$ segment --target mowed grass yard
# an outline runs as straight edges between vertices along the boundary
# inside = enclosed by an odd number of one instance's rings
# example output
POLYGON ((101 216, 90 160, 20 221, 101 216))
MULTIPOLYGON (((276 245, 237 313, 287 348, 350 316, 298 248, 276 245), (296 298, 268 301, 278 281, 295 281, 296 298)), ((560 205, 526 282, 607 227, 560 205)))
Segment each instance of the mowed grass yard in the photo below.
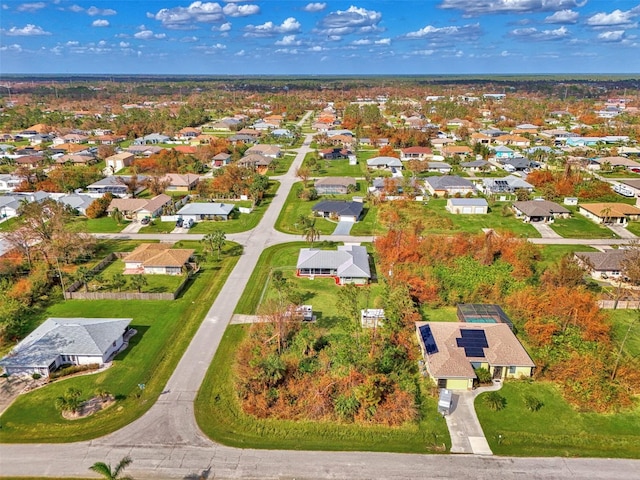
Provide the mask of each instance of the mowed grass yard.
MULTIPOLYGON (((141 286, 141 293, 170 293, 175 291, 184 279, 184 275, 157 275, 143 275, 148 284, 141 286)), ((108 287, 109 280, 116 274, 124 272, 125 266, 124 260, 116 259, 101 272, 106 285, 99 291, 111 291, 108 287)), ((129 284, 131 275, 126 275, 127 283, 120 291, 123 292, 135 292, 138 291, 129 284)), ((93 282, 89 282, 89 289, 92 290, 91 286, 93 282)))
POLYGON ((519 456, 609 457, 640 458, 640 405, 636 402, 635 408, 621 413, 610 414, 582 413, 577 411, 564 400, 557 386, 547 382, 507 381, 499 392, 506 400, 506 406, 503 410, 495 411, 488 409, 483 400, 487 393, 477 396, 475 404, 477 413, 487 439, 492 450, 496 455, 519 456), (525 395, 530 395, 542 401, 543 405, 539 411, 531 412, 525 407, 524 400, 525 395))
POLYGON ((630 232, 640 237, 640 221, 634 221, 629 223, 626 229, 630 232))
POLYGON ((446 210, 447 199, 440 198, 436 199, 431 198, 424 206, 425 216, 430 217, 429 227, 427 229, 429 233, 451 233, 456 232, 477 233, 482 232, 482 228, 492 228, 498 231, 510 231, 519 236, 530 238, 538 238, 541 236, 534 227, 517 219, 513 215, 502 216, 502 204, 498 203, 489 209, 489 213, 485 215, 476 215, 452 214, 446 210), (438 219, 443 219, 439 223, 438 219))
POLYGON ((564 238, 586 238, 590 239, 609 238, 619 238, 614 232, 607 228, 594 222, 579 214, 576 207, 568 206, 572 213, 571 218, 565 219, 561 218, 555 219, 553 223, 549 225, 551 229, 564 238))
POLYGON ((72 228, 74 231, 91 233, 119 233, 130 223, 126 221, 119 224, 110 216, 92 219, 82 216, 76 216, 72 224, 72 228))
MULTIPOLYGON (((309 217, 313 215, 312 207, 322 200, 346 200, 351 201, 352 197, 366 194, 366 182, 358 181, 359 189, 352 194, 344 195, 323 195, 319 199, 312 201, 301 200, 298 195, 302 188, 302 183, 298 182, 294 184, 276 222, 276 229, 284 233, 297 234, 302 235, 303 232, 299 222, 301 216, 309 217)), ((365 201, 364 208, 363 218, 352 227, 351 235, 372 235, 381 233, 381 229, 377 223, 377 207, 373 206, 369 203, 365 201)), ((323 235, 330 235, 335 230, 337 222, 318 217, 316 217, 315 228, 323 235)))
POLYGON ((421 421, 399 427, 368 426, 334 422, 295 421, 271 419, 257 419, 243 412, 235 392, 233 369, 237 348, 249 329, 248 325, 230 325, 227 329, 196 398, 195 407, 196 421, 203 432, 215 441, 226 445, 242 448, 341 451, 372 451, 418 453, 445 453, 451 446, 445 421, 437 412, 437 402, 435 398, 423 397, 420 407, 421 421))
MULTIPOLYGON (((206 262, 181 296, 175 301, 94 301, 72 300, 57 303, 48 308, 40 320, 49 317, 132 317, 131 327, 139 331, 131 340, 129 347, 117 356, 112 367, 100 373, 58 380, 42 388, 20 396, 1 416, 0 442, 6 443, 37 442, 48 443, 80 441, 99 437, 123 427, 139 417, 151 407, 158 397, 191 339, 236 262, 241 249, 235 244, 228 241, 221 261, 206 262), (72 421, 65 420, 54 406, 55 400, 71 387, 81 390, 84 398, 90 398, 98 388, 107 390, 119 398, 112 407, 88 417, 72 421), (146 385, 141 397, 138 383, 146 385)), ((180 241, 177 247, 198 249, 201 245, 194 241, 180 241)), ((115 245, 114 250, 122 250, 115 245)))
MULTIPOLYGON (((363 177, 366 172, 366 161, 361 160, 355 165, 350 165, 348 159, 341 159, 329 160, 319 159, 316 168, 310 169, 312 177, 344 176, 358 178, 363 177)), ((308 167, 308 161, 310 157, 315 156, 314 152, 306 154, 303 164, 303 168, 308 167)))

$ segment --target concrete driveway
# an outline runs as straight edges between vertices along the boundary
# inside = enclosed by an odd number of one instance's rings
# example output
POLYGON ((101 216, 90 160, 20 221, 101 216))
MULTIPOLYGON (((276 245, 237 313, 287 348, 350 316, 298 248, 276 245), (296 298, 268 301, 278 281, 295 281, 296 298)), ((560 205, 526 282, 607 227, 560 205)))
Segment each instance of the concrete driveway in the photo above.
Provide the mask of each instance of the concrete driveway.
POLYGON ((627 239, 634 239, 638 238, 636 235, 629 231, 624 227, 620 225, 615 225, 607 224, 606 226, 613 232, 619 236, 620 238, 627 239))
POLYGON ((451 439, 452 444, 451 453, 458 453, 480 455, 493 455, 485 436, 476 414, 474 404, 475 399, 480 393, 498 390, 502 387, 502 382, 496 382, 493 386, 485 387, 481 387, 471 391, 457 390, 453 390, 452 403, 452 407, 449 415, 445 416, 451 439))
POLYGON ((349 221, 340 221, 336 226, 336 227, 332 235, 349 235, 352 227, 353 227, 354 223, 355 222, 349 221))
POLYGON ((542 238, 563 238, 553 230, 548 224, 536 222, 529 223, 541 234, 542 238))

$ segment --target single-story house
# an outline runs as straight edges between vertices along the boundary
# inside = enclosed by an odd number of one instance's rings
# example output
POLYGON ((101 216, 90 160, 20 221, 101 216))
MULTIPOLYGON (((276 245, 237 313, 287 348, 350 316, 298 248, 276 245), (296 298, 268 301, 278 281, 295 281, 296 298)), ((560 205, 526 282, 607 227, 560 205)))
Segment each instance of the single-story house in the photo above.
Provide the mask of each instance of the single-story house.
POLYGON ((460 165, 461 169, 468 172, 477 172, 490 171, 494 171, 497 169, 491 163, 482 159, 478 159, 480 160, 476 160, 469 162, 461 162, 460 165))
POLYGON ((65 154, 60 156, 55 159, 56 164, 61 165, 67 164, 78 165, 90 165, 96 161, 95 157, 87 152, 83 152, 86 154, 65 154))
POLYGON ((586 203, 579 205, 579 213, 597 223, 616 224, 625 226, 630 221, 638 220, 640 217, 640 208, 630 205, 622 203, 586 203))
POLYGON ((523 171, 530 168, 531 164, 530 160, 523 158, 511 158, 509 159, 505 159, 501 161, 504 169, 512 172, 519 171, 523 171))
POLYGON ((231 154, 225 152, 221 152, 214 156, 212 160, 212 165, 215 167, 220 167, 228 165, 231 163, 232 158, 231 154))
POLYGON ((441 148, 441 153, 446 157, 451 157, 456 155, 460 156, 464 156, 472 154, 473 150, 467 146, 448 145, 441 148))
POLYGON ((351 283, 358 284, 367 284, 371 277, 369 262, 369 256, 365 247, 354 245, 339 246, 337 250, 324 250, 312 248, 302 248, 299 253, 297 264, 297 275, 313 278, 316 276, 329 276, 335 277, 337 285, 343 285, 351 283))
POLYGON ((574 258, 582 265, 588 268, 590 275, 595 279, 613 279, 617 280, 621 277, 623 268, 623 262, 628 252, 623 249, 611 249, 603 252, 578 252, 574 254, 574 258))
POLYGON ((384 309, 362 309, 360 319, 362 328, 376 328, 381 327, 385 318, 385 313, 384 309))
POLYGON ((322 177, 315 180, 314 187, 318 194, 348 194, 350 189, 355 190, 356 184, 356 179, 349 177, 322 177))
POLYGON ((635 197, 640 197, 640 179, 621 179, 617 181, 633 193, 635 197))
POLYGON ((265 144, 257 144, 252 146, 245 151, 245 156, 256 154, 275 159, 275 158, 279 158, 282 156, 282 152, 281 148, 277 145, 265 144))
POLYGON ((556 203, 545 200, 534 200, 530 201, 517 201, 512 204, 517 218, 521 218, 526 223, 536 222, 553 223, 556 218, 569 218, 571 214, 570 210, 556 203))
POLYGON ((131 145, 124 150, 127 152, 132 153, 135 155, 145 156, 147 157, 161 152, 165 148, 161 147, 152 145, 131 145))
POLYGON ((153 133, 142 137, 134 139, 134 145, 156 144, 160 144, 169 142, 170 138, 169 136, 158 133, 153 133))
POLYGON ((0 195, 0 218, 9 218, 17 216, 20 209, 23 203, 39 202, 43 202, 45 199, 50 198, 50 194, 42 191, 36 192, 15 192, 9 195, 0 195))
POLYGON ((483 198, 449 198, 447 201, 446 210, 453 214, 488 214, 488 202, 483 198))
POLYGON ((60 203, 62 203, 84 215, 86 214, 86 210, 96 199, 88 195, 78 194, 73 193, 61 196, 56 200, 60 203))
POLYGON ((149 243, 140 245, 129 254, 122 259, 125 264, 124 274, 148 274, 179 275, 183 273, 183 268, 189 261, 195 250, 191 249, 174 249, 169 245, 165 243, 149 243))
POLYGON ((379 157, 374 157, 367 160, 367 168, 388 169, 402 169, 403 165, 400 159, 394 157, 384 156, 377 156, 379 157))
POLYGON ((133 162, 135 157, 134 153, 128 152, 121 152, 110 156, 105 159, 106 166, 110 171, 111 173, 115 173, 124 168, 131 166, 133 162))
POLYGON ((609 164, 611 168, 620 168, 622 167, 627 169, 636 168, 640 168, 640 162, 630 159, 626 157, 616 156, 610 156, 606 157, 594 158, 588 168, 594 170, 600 170, 603 164, 609 164))
POLYGON ((464 178, 454 175, 448 175, 444 176, 427 177, 424 182, 426 188, 431 195, 446 195, 453 196, 457 194, 462 196, 477 193, 476 188, 472 182, 464 178))
POLYGON ((320 216, 326 218, 336 219, 340 221, 350 221, 357 222, 360 218, 363 212, 363 206, 362 202, 350 201, 341 201, 325 200, 319 202, 311 208, 316 216, 320 216))
POLYGON ((132 318, 49 318, 13 348, 10 354, 0 360, 0 364, 8 375, 31 375, 36 373, 48 378, 50 373, 63 366, 70 365, 105 364, 123 347, 126 333, 132 318))
POLYGON ((165 191, 180 191, 187 192, 195 189, 200 180, 200 176, 192 173, 180 174, 172 173, 168 173, 159 180, 162 182, 168 181, 168 184, 165 191))
POLYGON ((495 138, 494 141, 497 145, 502 145, 504 146, 511 145, 519 147, 530 147, 530 140, 524 137, 518 135, 510 134, 506 135, 502 135, 495 138))
POLYGON ((515 151, 508 147, 504 146, 500 146, 493 149, 495 158, 499 160, 504 159, 508 159, 515 158, 517 155, 515 151))
POLYGON ((263 174, 267 171, 269 166, 272 162, 273 158, 254 153, 245 156, 238 161, 238 166, 248 168, 255 170, 259 173, 263 174))
POLYGON ((19 176, 11 174, 0 174, 0 191, 13 191, 21 184, 24 179, 19 176))
POLYGON ((319 154, 321 158, 330 160, 337 159, 341 159, 348 158, 349 154, 350 153, 348 149, 338 147, 329 148, 320 150, 319 154))
POLYGON ((444 174, 446 174, 450 173, 452 169, 451 165, 445 162, 427 162, 427 171, 430 172, 436 172, 444 174))
POLYGON ((253 135, 251 135, 244 133, 238 133, 229 137, 228 140, 233 143, 254 144, 257 142, 257 137, 253 135))
POLYGON ((172 201, 171 197, 165 194, 160 194, 151 199, 131 198, 113 198, 107 209, 107 213, 111 213, 116 209, 128 218, 133 219, 140 219, 146 217, 159 217, 162 213, 164 205, 170 205, 172 201))
POLYGON ((535 365, 529 355, 513 333, 509 325, 505 323, 417 322, 416 327, 417 336, 425 363, 426 371, 439 388, 458 390, 468 390, 472 388, 476 379, 475 369, 484 368, 490 372, 493 379, 520 378, 527 378, 532 376, 535 365))
POLYGON ((189 203, 183 206, 176 214, 186 220, 192 219, 195 223, 202 220, 213 220, 219 218, 223 220, 228 220, 230 216, 235 209, 235 205, 213 202, 215 203, 189 203))
POLYGON ((479 132, 475 132, 471 134, 470 139, 471 143, 475 144, 488 145, 492 142, 492 137, 488 135, 479 132))
POLYGON ((483 184, 484 193, 487 194, 511 193, 521 189, 526 190, 530 192, 534 189, 533 185, 525 181, 521 178, 513 175, 509 175, 502 178, 486 178, 482 180, 483 184))
MULTIPOLYGON (((123 197, 128 195, 128 188, 125 182, 129 182, 132 176, 117 176, 113 175, 104 178, 87 186, 87 191, 91 194, 97 194, 102 195, 106 193, 110 193, 116 196, 121 196, 123 197)), ((136 190, 136 194, 142 192, 146 187, 144 184, 146 180, 146 176, 138 175, 137 180, 139 186, 136 190)))
POLYGON ((412 147, 402 148, 400 151, 401 155, 400 159, 403 161, 418 160, 423 161, 432 156, 432 152, 431 148, 427 147, 414 146, 412 147))

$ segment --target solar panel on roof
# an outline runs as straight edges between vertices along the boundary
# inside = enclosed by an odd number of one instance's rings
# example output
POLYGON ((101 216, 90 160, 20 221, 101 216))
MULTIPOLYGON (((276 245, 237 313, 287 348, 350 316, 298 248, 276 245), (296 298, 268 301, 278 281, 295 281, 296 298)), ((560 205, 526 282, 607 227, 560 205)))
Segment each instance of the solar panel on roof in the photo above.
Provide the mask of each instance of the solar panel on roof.
POLYGON ((465 353, 466 357, 479 357, 484 358, 484 352, 483 348, 470 347, 466 347, 465 349, 464 347, 465 353))
POLYGON ((434 338, 430 328, 428 325, 427 325, 420 328, 420 332, 427 354, 437 353, 438 349, 434 338))
POLYGON ((484 348, 488 348, 488 344, 484 330, 472 329, 460 329, 461 337, 456 339, 458 347, 464 348, 466 357, 484 357, 484 348))

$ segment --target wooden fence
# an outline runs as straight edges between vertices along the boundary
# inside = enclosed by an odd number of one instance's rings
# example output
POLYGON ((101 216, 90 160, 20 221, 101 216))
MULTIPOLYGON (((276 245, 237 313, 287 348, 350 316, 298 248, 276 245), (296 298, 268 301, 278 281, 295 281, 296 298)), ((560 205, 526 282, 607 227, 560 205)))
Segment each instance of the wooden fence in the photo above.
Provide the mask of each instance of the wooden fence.
POLYGON ((599 300, 598 304, 601 309, 640 309, 640 301, 618 301, 616 306, 616 301, 612 300, 599 300))
MULTIPOLYGON (((185 287, 192 275, 187 275, 174 292, 152 293, 124 292, 86 292, 78 291, 85 283, 79 280, 75 282, 64 291, 64 299, 98 300, 175 300, 185 287)), ((105 257, 101 262, 91 269, 92 274, 96 274, 102 270, 117 258, 124 258, 129 252, 114 252, 105 257)))

